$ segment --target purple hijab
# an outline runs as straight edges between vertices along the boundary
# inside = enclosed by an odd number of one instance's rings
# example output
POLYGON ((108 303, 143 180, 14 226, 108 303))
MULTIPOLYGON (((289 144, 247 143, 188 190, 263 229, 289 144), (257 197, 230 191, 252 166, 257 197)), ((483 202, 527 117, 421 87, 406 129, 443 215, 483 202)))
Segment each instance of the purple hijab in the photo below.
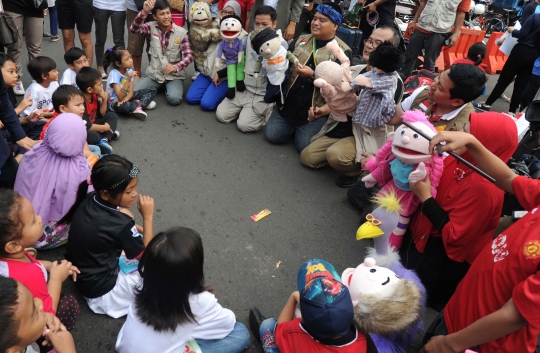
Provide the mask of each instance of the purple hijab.
POLYGON ((37 144, 25 154, 19 167, 15 183, 14 190, 31 201, 37 215, 42 217, 44 225, 50 222, 57 222, 67 213, 75 201, 78 188, 81 182, 87 179, 90 174, 90 167, 83 153, 83 149, 86 142, 87 133, 82 119, 77 115, 70 113, 64 113, 57 116, 48 128, 43 141, 37 144))

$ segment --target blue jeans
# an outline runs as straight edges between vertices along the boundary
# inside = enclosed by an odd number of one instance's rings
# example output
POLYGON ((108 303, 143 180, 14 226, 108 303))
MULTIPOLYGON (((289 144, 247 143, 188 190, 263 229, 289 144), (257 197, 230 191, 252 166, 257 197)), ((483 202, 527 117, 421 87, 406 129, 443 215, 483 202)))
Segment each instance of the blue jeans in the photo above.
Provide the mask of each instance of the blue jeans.
POLYGON ((275 342, 275 331, 277 320, 273 318, 270 318, 263 321, 259 329, 259 333, 262 346, 265 353, 280 353, 280 352, 275 342))
POLYGON ((326 117, 318 119, 310 123, 296 127, 288 123, 280 114, 279 109, 275 107, 270 116, 265 129, 265 136, 268 141, 273 144, 282 144, 288 142, 294 134, 295 136, 295 146, 298 152, 302 152, 311 142, 311 138, 319 132, 325 124, 327 119, 326 117))
POLYGON ((178 105, 182 102, 183 94, 183 88, 184 80, 178 79, 176 80, 166 81, 162 83, 158 83, 149 77, 145 75, 136 82, 134 86, 134 90, 136 91, 152 87, 158 89, 165 86, 166 92, 166 98, 169 104, 174 106, 178 105))
POLYGON ((200 339, 196 339, 197 342, 203 353, 221 353, 225 352, 230 353, 242 353, 249 344, 250 340, 250 335, 248 330, 242 323, 236 322, 233 331, 223 339, 209 340, 200 339))
POLYGON ((51 35, 55 36, 58 35, 58 17, 56 5, 48 8, 50 24, 50 27, 51 35))
POLYGON ((88 145, 90 151, 98 157, 101 157, 101 150, 98 146, 94 145, 88 145))
POLYGON ((222 82, 216 87, 211 78, 202 74, 199 74, 194 82, 193 81, 186 95, 186 100, 188 104, 200 104, 202 111, 214 111, 217 107, 223 100, 228 89, 227 81, 222 82))

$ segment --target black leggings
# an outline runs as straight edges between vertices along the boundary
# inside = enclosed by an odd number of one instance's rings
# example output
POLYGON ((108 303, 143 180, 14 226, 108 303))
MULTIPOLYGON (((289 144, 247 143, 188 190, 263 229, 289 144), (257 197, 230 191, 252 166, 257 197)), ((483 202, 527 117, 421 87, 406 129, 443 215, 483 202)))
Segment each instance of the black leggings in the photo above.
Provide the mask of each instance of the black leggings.
POLYGON ((532 74, 526 87, 521 98, 520 106, 520 110, 523 111, 533 100, 535 96, 540 88, 540 76, 539 76, 532 74))
POLYGON ((491 105, 503 94, 505 90, 516 76, 514 87, 509 108, 510 112, 515 113, 518 107, 525 89, 531 77, 534 63, 540 54, 538 50, 533 47, 518 43, 513 48, 502 70, 496 85, 493 89, 490 95, 486 101, 486 105, 491 105))
MULTIPOLYGON (((110 141, 112 138, 113 133, 109 131, 103 132, 92 131, 88 130, 87 133, 87 141, 89 145, 97 145, 104 137, 110 141)), ((95 124, 103 124, 108 123, 112 131, 116 131, 117 125, 118 117, 116 113, 109 111, 102 117, 96 118, 95 124)))

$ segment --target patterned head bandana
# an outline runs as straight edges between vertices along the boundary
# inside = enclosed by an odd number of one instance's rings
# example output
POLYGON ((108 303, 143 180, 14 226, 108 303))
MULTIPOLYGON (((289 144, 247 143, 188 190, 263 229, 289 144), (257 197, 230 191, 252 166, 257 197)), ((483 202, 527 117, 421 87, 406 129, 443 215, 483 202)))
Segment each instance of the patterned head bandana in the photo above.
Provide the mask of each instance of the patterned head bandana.
POLYGON ((318 4, 316 11, 327 17, 334 23, 338 25, 342 25, 343 16, 331 6, 326 4, 320 4, 319 6, 318 4))

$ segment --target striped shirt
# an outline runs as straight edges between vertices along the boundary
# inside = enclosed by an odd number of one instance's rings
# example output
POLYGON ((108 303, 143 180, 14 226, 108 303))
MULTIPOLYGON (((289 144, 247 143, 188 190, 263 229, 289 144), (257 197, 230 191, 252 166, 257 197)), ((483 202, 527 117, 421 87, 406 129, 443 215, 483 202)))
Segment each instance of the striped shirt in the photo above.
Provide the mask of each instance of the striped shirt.
POLYGON ((377 74, 375 70, 372 70, 363 74, 366 77, 370 78, 372 83, 373 88, 366 88, 360 93, 360 97, 356 112, 353 118, 353 122, 361 124, 371 128, 379 127, 387 123, 394 116, 396 109, 396 104, 394 100, 394 95, 397 87, 398 77, 396 72, 388 74, 377 74))

